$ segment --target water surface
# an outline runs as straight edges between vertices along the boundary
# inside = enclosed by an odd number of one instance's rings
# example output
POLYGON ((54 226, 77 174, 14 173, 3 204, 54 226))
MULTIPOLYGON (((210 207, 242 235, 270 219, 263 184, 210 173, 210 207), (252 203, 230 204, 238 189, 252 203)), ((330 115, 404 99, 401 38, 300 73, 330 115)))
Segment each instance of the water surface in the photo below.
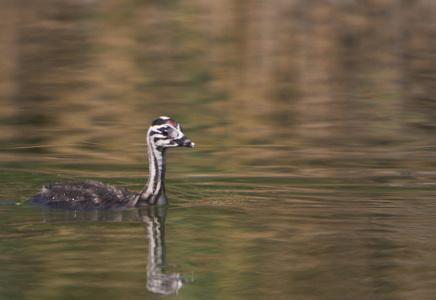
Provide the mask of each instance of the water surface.
MULTIPOLYGON (((436 216, 434 174, 395 174, 387 176, 337 178, 324 178, 285 176, 194 176, 169 178, 167 186, 170 204, 166 209, 150 209, 98 212, 51 211, 25 203, 18 205, 13 204, 19 199, 32 194, 33 188, 22 188, 16 180, 36 175, 15 170, 11 179, 6 179, 7 193, 2 195, 1 216, 1 247, 0 295, 6 299, 123 299, 151 299, 173 294, 182 299, 291 299, 429 299, 435 294, 436 262, 434 251, 436 244, 436 216)), ((102 178, 106 181, 119 181, 119 178, 102 178)))
POLYGON ((182 1, 16 1, 0 0, 0 299, 251 299, 432 299, 436 293, 435 283, 436 165, 436 91, 436 1, 182 1), (139 191, 146 181, 146 132, 152 118, 165 114, 179 121, 196 148, 168 152, 167 192, 170 203, 166 210, 136 210, 100 212, 49 211, 24 202, 49 181, 93 179, 139 191))

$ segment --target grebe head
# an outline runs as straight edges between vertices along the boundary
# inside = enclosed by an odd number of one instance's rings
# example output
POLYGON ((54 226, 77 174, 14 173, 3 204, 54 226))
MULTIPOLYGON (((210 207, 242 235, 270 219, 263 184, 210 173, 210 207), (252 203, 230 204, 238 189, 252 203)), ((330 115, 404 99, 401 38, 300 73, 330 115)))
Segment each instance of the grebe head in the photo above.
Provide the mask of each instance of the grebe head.
POLYGON ((185 136, 179 123, 168 117, 162 116, 153 120, 148 132, 148 139, 149 146, 153 146, 162 151, 166 148, 181 147, 179 146, 188 147, 194 147, 194 143, 192 142, 185 136))

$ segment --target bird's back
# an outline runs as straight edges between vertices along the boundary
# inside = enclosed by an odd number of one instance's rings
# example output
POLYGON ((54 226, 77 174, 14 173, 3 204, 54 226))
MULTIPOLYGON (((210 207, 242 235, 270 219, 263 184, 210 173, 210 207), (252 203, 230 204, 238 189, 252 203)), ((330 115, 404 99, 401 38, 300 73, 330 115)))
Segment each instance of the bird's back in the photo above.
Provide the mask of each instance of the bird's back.
POLYGON ((44 186, 40 193, 28 199, 33 203, 53 208, 86 210, 89 209, 111 209, 133 207, 138 193, 131 192, 124 188, 113 187, 96 181, 77 181, 79 182, 53 183, 44 186))

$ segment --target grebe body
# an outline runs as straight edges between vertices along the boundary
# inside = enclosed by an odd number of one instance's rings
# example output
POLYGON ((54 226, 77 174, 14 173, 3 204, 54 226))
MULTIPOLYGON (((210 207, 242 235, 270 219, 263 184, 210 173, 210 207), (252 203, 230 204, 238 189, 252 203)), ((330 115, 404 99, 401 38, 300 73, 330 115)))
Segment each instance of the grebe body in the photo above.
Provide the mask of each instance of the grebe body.
POLYGON ((141 192, 131 192, 124 188, 110 186, 96 181, 82 181, 59 183, 56 182, 44 185, 40 193, 30 198, 29 201, 36 204, 53 208, 83 210, 108 209, 115 209, 153 205, 162 205, 167 203, 164 184, 165 174, 165 157, 167 148, 182 147, 194 147, 194 143, 185 136, 179 123, 168 117, 161 117, 154 119, 147 133, 147 137, 149 164, 149 177, 147 183, 141 192))

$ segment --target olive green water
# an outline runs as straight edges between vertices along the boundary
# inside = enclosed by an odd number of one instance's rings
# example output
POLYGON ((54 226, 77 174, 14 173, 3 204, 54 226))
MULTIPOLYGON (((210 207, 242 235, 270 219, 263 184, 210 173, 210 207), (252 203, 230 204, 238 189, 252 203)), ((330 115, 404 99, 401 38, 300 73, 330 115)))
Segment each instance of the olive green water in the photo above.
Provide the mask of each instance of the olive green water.
POLYGON ((433 299, 436 292, 436 67, 436 1, 396 1, 152 1, 0 0, 0 299, 314 299, 433 299), (171 149, 167 162, 167 193, 170 204, 167 208, 98 212, 50 211, 25 202, 46 182, 91 179, 139 191, 146 181, 147 165, 145 135, 152 118, 165 114, 180 122, 187 136, 197 145, 194 149, 171 149))
MULTIPOLYGON (((3 192, 1 198, 0 255, 0 294, 2 299, 159 299, 164 295, 184 299, 431 299, 435 293, 436 261, 434 253, 436 238, 435 174, 413 174, 392 172, 388 175, 340 178, 323 178, 284 176, 191 176, 169 179, 167 185, 170 204, 167 208, 101 212, 51 211, 25 203, 16 206, 16 201, 31 195, 37 182, 54 178, 36 172, 12 170, 2 169, 3 192)), ((106 182, 122 182, 136 188, 136 179, 118 178, 102 178, 106 182)))

